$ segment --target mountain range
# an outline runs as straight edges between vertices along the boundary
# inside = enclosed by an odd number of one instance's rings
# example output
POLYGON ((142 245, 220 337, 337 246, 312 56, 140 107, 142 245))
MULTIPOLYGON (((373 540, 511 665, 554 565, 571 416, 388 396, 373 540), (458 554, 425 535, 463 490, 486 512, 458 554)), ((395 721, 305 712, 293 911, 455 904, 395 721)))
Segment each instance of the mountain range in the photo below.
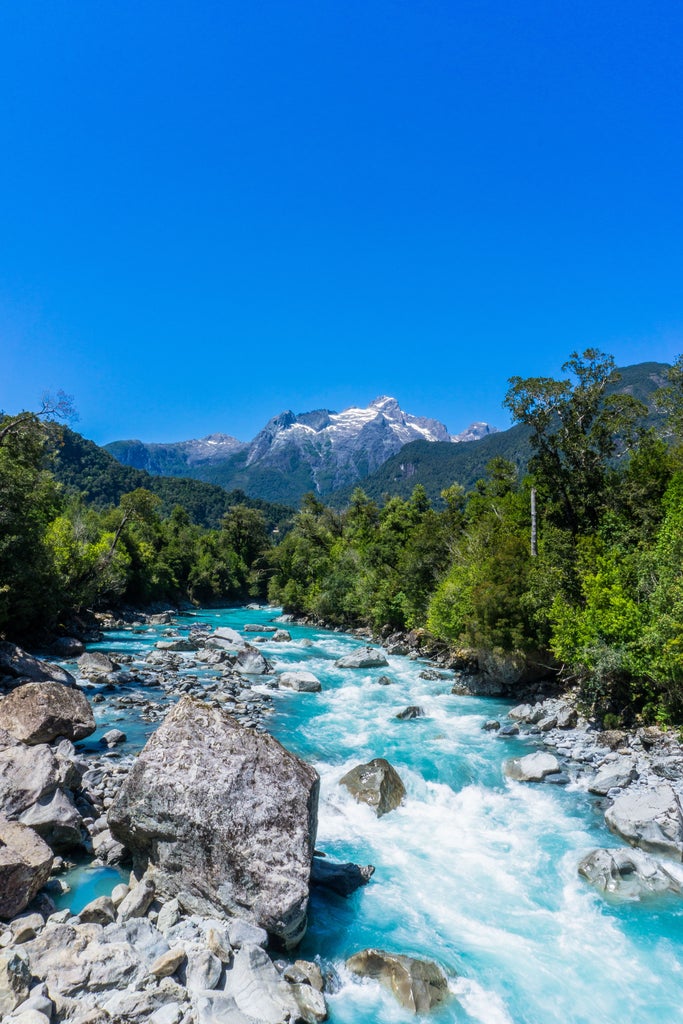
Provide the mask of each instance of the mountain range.
MULTIPOLYGON (((468 488, 484 475, 487 463, 496 455, 511 460, 523 474, 531 454, 529 429, 520 424, 502 432, 483 422, 474 423, 460 434, 450 435, 442 422, 404 412, 395 398, 381 396, 364 408, 353 407, 338 413, 324 409, 296 415, 288 410, 270 420, 251 442, 242 442, 226 434, 216 433, 202 439, 165 444, 145 444, 140 441, 116 441, 105 447, 119 462, 154 475, 190 477, 219 485, 228 490, 240 489, 251 497, 298 506, 302 496, 310 490, 337 507, 346 504, 355 486, 361 485, 369 496, 381 500, 386 494, 408 495, 417 483, 424 485, 431 500, 438 499, 442 489, 455 481, 468 488)), ((621 378, 612 390, 631 394, 649 406, 648 424, 657 426, 662 420, 654 405, 653 393, 664 384, 668 364, 649 361, 620 369, 621 378)))
POLYGON ((351 407, 339 413, 324 409, 300 414, 286 411, 272 418, 251 442, 242 442, 227 434, 215 433, 201 439, 162 444, 146 444, 140 441, 117 441, 107 445, 107 450, 125 465, 157 475, 188 476, 231 489, 240 488, 251 496, 298 504, 304 493, 312 491, 325 498, 335 492, 362 483, 410 442, 454 444, 475 440, 494 433, 496 429, 485 423, 474 423, 459 434, 450 435, 445 425, 437 420, 404 412, 395 398, 381 395, 366 407, 351 407))

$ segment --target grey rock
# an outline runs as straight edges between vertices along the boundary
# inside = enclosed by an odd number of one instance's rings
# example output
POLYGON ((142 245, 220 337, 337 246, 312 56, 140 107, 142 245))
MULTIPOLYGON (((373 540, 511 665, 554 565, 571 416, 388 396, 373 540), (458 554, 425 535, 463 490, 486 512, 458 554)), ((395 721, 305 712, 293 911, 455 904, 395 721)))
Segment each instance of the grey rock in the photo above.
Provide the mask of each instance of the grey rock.
POLYGON ((150 968, 150 974, 159 979, 173 975, 186 961, 187 957, 185 950, 179 947, 169 949, 167 953, 162 953, 153 963, 150 968))
POLYGON ((111 923, 116 920, 116 908, 111 897, 105 896, 101 896, 96 898, 89 903, 79 912, 78 917, 82 923, 94 923, 104 925, 111 923))
POLYGON ((117 728, 112 728, 102 735, 100 742, 111 748, 126 742, 126 734, 117 728))
POLYGON ((212 917, 236 914, 249 919, 288 945, 296 944, 305 932, 309 879, 317 824, 318 776, 314 770, 282 747, 273 737, 241 727, 227 712, 186 696, 172 709, 137 759, 108 814, 112 834, 132 852, 135 866, 142 872, 147 866, 162 898, 177 896, 184 908, 212 917))
POLYGON ((683 889, 683 869, 675 864, 665 865, 650 854, 637 850, 626 848, 596 849, 582 859, 578 866, 579 873, 602 892, 626 899, 643 899, 651 896, 669 892, 680 895, 683 889))
POLYGON ((89 651, 78 658, 77 662, 79 671, 81 675, 90 680, 95 682, 118 670, 121 666, 114 661, 107 655, 101 652, 93 651, 89 651))
POLYGON ((407 707, 398 713, 395 717, 400 720, 412 720, 417 718, 424 717, 424 710, 419 706, 412 705, 407 707))
POLYGON ((278 627, 271 625, 263 625, 256 623, 252 623, 250 624, 246 624, 242 627, 244 632, 261 633, 275 633, 278 631, 278 627))
POLYGON ((48 743, 60 736, 73 740, 82 739, 95 731, 96 725, 88 700, 80 690, 55 682, 33 682, 19 686, 0 701, 0 726, 27 745, 48 743))
POLYGON ((578 720, 578 714, 575 708, 566 707, 558 711, 557 716, 557 727, 562 730, 572 729, 576 727, 578 720))
POLYGON ((217 988, 221 978, 223 967, 221 960, 207 949, 188 952, 186 972, 186 986, 189 992, 196 992, 210 990, 217 988))
POLYGON ((542 781, 547 776, 561 771, 559 761, 552 755, 545 752, 538 752, 519 758, 514 758, 505 762, 504 767, 505 774, 510 778, 517 781, 532 782, 542 781))
POLYGON ((606 823, 610 829, 631 844, 650 852, 671 855, 680 861, 683 856, 683 817, 679 798, 669 783, 662 783, 645 789, 634 790, 630 788, 617 798, 605 814, 606 823))
POLYGON ((136 885, 132 887, 117 909, 118 920, 124 922, 134 918, 142 918, 149 908, 155 897, 156 887, 152 879, 144 878, 136 885))
POLYGON ((301 960, 296 960, 293 964, 288 966, 283 972, 283 977, 292 984, 304 984, 308 985, 318 992, 323 992, 324 988, 324 981, 322 973, 319 966, 313 962, 301 960))
POLYGON ((66 851, 81 845, 83 837, 82 819, 68 794, 60 789, 55 789, 52 793, 41 797, 20 816, 19 820, 34 829, 47 843, 55 851, 66 851))
POLYGON ((309 984, 296 982, 290 984, 290 990, 294 996, 299 1009, 300 1017, 306 1024, 319 1024, 327 1019, 327 1007, 323 993, 309 984))
POLYGON ((525 703, 516 706, 508 712, 508 717, 516 721, 527 721, 532 712, 532 705, 525 703))
POLYGON ((31 985, 31 971, 26 958, 15 951, 0 951, 0 1015, 2 1019, 13 1011, 28 997, 31 985))
POLYGON ((278 629, 272 636, 272 640, 275 642, 291 642, 292 638, 290 632, 282 629, 278 629))
POLYGON ((340 784, 345 786, 357 801, 368 804, 379 817, 398 807, 406 795, 406 791, 400 776, 385 758, 376 758, 369 762, 357 766, 340 778, 340 784))
POLYGON ((25 909, 39 890, 49 879, 53 861, 53 854, 49 847, 31 828, 20 823, 0 819, 0 918, 11 918, 25 909))
POLYGON ((612 789, 625 787, 637 778, 638 774, 633 759, 621 758, 617 761, 612 762, 603 766, 595 777, 589 782, 588 791, 597 795, 605 795, 612 789))
POLYGON ((311 874, 311 884, 324 887, 346 897, 361 887, 367 885, 375 870, 373 865, 361 866, 351 862, 343 863, 335 862, 323 857, 314 857, 311 874))
POLYGON ((349 654, 342 657, 335 662, 335 665, 340 668, 349 668, 353 669, 381 667, 389 665, 384 653, 381 649, 373 648, 367 646, 358 649, 349 654))
POLYGON ((188 638, 177 638, 175 639, 158 641, 155 646, 157 650, 173 652, 183 652, 188 653, 197 651, 199 648, 198 644, 188 638))
POLYGON ((36 935, 44 925, 45 921, 41 914, 37 913, 30 913, 15 917, 10 924, 10 928, 13 938, 15 944, 21 944, 35 937, 36 935))
POLYGON ((252 675, 261 675, 269 673, 269 665, 263 655, 252 647, 247 647, 239 653, 233 667, 235 671, 241 674, 252 675))
POLYGON ((425 1013, 447 1001, 449 994, 447 979, 440 967, 429 961, 423 961, 407 956, 389 953, 379 949, 366 949, 349 958, 346 962, 347 967, 355 974, 376 979, 396 997, 400 1004, 415 1013, 425 1013))
POLYGON ((241 1012, 262 1024, 279 1024, 287 1019, 296 1020, 299 1015, 299 1008, 289 985, 279 974, 265 951, 258 946, 244 945, 235 955, 231 969, 226 972, 224 994, 234 1000, 236 1006, 241 1012))
POLYGON ((69 687, 76 685, 75 678, 67 671, 53 664, 34 657, 13 643, 6 641, 0 641, 0 679, 5 679, 6 685, 13 686, 21 682, 31 681, 36 682, 57 682, 69 687))
POLYGON ((246 647, 246 641, 239 632, 229 627, 218 627, 211 635, 208 640, 216 643, 220 646, 227 646, 238 649, 246 647))
POLYGON ((180 921, 181 917, 180 905, 177 899, 172 899, 163 904, 159 912, 156 924, 159 931, 165 935, 180 921))
POLYGON ((394 684, 394 680, 389 677, 385 675, 381 675, 376 681, 380 685, 385 686, 394 684))
POLYGON ((278 683, 281 688, 288 688, 300 692, 319 692, 322 688, 320 680, 312 673, 307 671, 299 670, 297 671, 288 671, 281 673, 278 677, 278 683))
POLYGON ((515 724, 510 724, 501 727, 498 731, 498 736, 503 737, 509 737, 519 735, 520 731, 519 726, 515 724))
POLYGON ((231 946, 237 949, 245 945, 255 945, 263 947, 267 946, 268 942, 268 934, 266 930, 240 918, 236 917, 228 920, 226 924, 229 942, 231 946))
POLYGON ((500 730, 501 726, 499 720, 486 720, 482 726, 482 730, 487 731, 496 731, 500 730))

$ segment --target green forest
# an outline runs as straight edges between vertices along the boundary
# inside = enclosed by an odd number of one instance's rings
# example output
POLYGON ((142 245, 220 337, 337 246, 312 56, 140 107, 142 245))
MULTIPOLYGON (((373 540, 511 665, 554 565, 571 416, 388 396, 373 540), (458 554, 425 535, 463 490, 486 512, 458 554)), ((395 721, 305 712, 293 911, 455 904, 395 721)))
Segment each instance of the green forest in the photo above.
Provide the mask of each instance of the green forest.
POLYGON ((570 356, 560 378, 511 378, 504 403, 530 446, 523 476, 514 460, 497 455, 489 461, 482 477, 467 488, 455 479, 433 504, 421 484, 407 497, 390 496, 379 502, 356 488, 344 509, 328 507, 310 493, 296 512, 193 481, 153 477, 123 466, 58 422, 70 412, 68 401, 47 402, 39 412, 0 418, 0 633, 10 640, 63 630, 85 610, 166 601, 202 604, 267 598, 287 611, 336 626, 369 626, 376 632, 421 629, 456 650, 488 651, 544 661, 559 680, 579 687, 583 705, 607 726, 638 721, 683 722, 683 356, 667 371, 668 383, 657 393, 658 423, 646 422, 647 408, 634 393, 614 390, 619 376, 612 357, 590 348, 570 356))

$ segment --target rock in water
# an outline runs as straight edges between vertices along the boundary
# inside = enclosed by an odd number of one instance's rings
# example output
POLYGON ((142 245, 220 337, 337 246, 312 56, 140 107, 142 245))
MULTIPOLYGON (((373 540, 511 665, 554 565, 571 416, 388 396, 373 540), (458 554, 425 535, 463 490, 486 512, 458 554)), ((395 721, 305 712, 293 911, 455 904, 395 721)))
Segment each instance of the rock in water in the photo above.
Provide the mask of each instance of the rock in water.
POLYGON ((295 671, 285 671, 278 676, 278 685, 282 688, 288 688, 300 692, 320 692, 322 688, 320 680, 311 672, 302 670, 295 671))
POLYGON ((533 782, 542 781, 546 776, 561 772, 559 761, 552 755, 545 752, 538 752, 519 758, 514 758, 505 762, 504 769, 505 773, 508 777, 517 781, 526 781, 533 782))
POLYGON ((0 819, 0 918, 10 918, 20 913, 28 904, 38 891, 48 880, 53 861, 52 851, 33 829, 20 823, 0 819))
POLYGON ((376 758, 369 762, 355 767, 340 779, 340 784, 345 786, 358 802, 363 802, 372 807, 378 818, 399 806, 407 792, 398 774, 385 758, 376 758))
POLYGON ((370 668, 387 666, 388 662, 383 650, 366 646, 359 649, 339 659, 335 662, 336 666, 342 668, 370 668))
POLYGON ((206 916, 238 915, 264 928, 289 949, 297 943, 305 933, 311 865, 316 836, 319 778, 315 770, 285 749, 272 737, 243 727, 225 711, 185 696, 172 710, 141 752, 108 814, 111 833, 131 851, 138 873, 146 869, 161 898, 177 897, 184 908, 206 916))
POLYGON ((680 861, 683 855, 683 815, 680 800, 671 786, 665 783, 640 790, 626 790, 605 813, 605 819, 609 828, 631 844, 650 852, 671 855, 680 861))
POLYGON ((683 891, 683 870, 680 865, 660 863, 655 857, 641 851, 625 848, 594 850, 579 863, 578 872, 592 884, 604 892, 616 895, 627 899, 637 899, 668 892, 679 894, 683 891))
POLYGON ((19 682, 34 681, 54 681, 70 687, 76 685, 74 676, 58 666, 40 660, 29 654, 21 648, 7 641, 0 641, 0 680, 4 680, 4 685, 11 688, 19 682))
POLYGON ((32 745, 50 742, 60 736, 73 740, 82 739, 95 731, 96 723, 87 698, 80 690, 55 682, 21 684, 0 702, 0 726, 25 744, 32 745))
POLYGON ((449 995, 447 979, 443 971, 435 964, 429 961, 418 960, 408 956, 388 953, 378 949, 366 949, 349 958, 346 962, 347 967, 355 974, 376 979, 395 996, 402 1005, 416 1013, 424 1013, 446 1001, 449 995))
POLYGON ((347 897, 361 887, 367 885, 375 870, 373 865, 362 866, 351 862, 340 863, 316 856, 313 860, 311 876, 311 884, 324 887, 333 891, 342 896, 347 897))

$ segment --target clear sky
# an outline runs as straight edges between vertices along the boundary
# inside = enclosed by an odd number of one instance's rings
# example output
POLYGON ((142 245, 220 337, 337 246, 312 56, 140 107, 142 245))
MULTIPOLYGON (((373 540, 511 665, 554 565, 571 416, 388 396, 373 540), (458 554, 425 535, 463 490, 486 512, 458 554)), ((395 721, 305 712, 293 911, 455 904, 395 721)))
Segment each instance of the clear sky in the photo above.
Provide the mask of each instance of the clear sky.
POLYGON ((670 361, 683 350, 683 5, 680 0, 435 0, 8 0, 0 5, 0 409, 34 408, 44 388, 73 393, 83 434, 101 443, 120 438, 179 440, 221 430, 247 440, 276 412, 364 405, 378 394, 393 394, 408 412, 439 417, 454 433, 476 418, 507 426, 501 403, 509 375, 557 374, 570 351, 596 344, 625 364, 651 359, 670 361))

